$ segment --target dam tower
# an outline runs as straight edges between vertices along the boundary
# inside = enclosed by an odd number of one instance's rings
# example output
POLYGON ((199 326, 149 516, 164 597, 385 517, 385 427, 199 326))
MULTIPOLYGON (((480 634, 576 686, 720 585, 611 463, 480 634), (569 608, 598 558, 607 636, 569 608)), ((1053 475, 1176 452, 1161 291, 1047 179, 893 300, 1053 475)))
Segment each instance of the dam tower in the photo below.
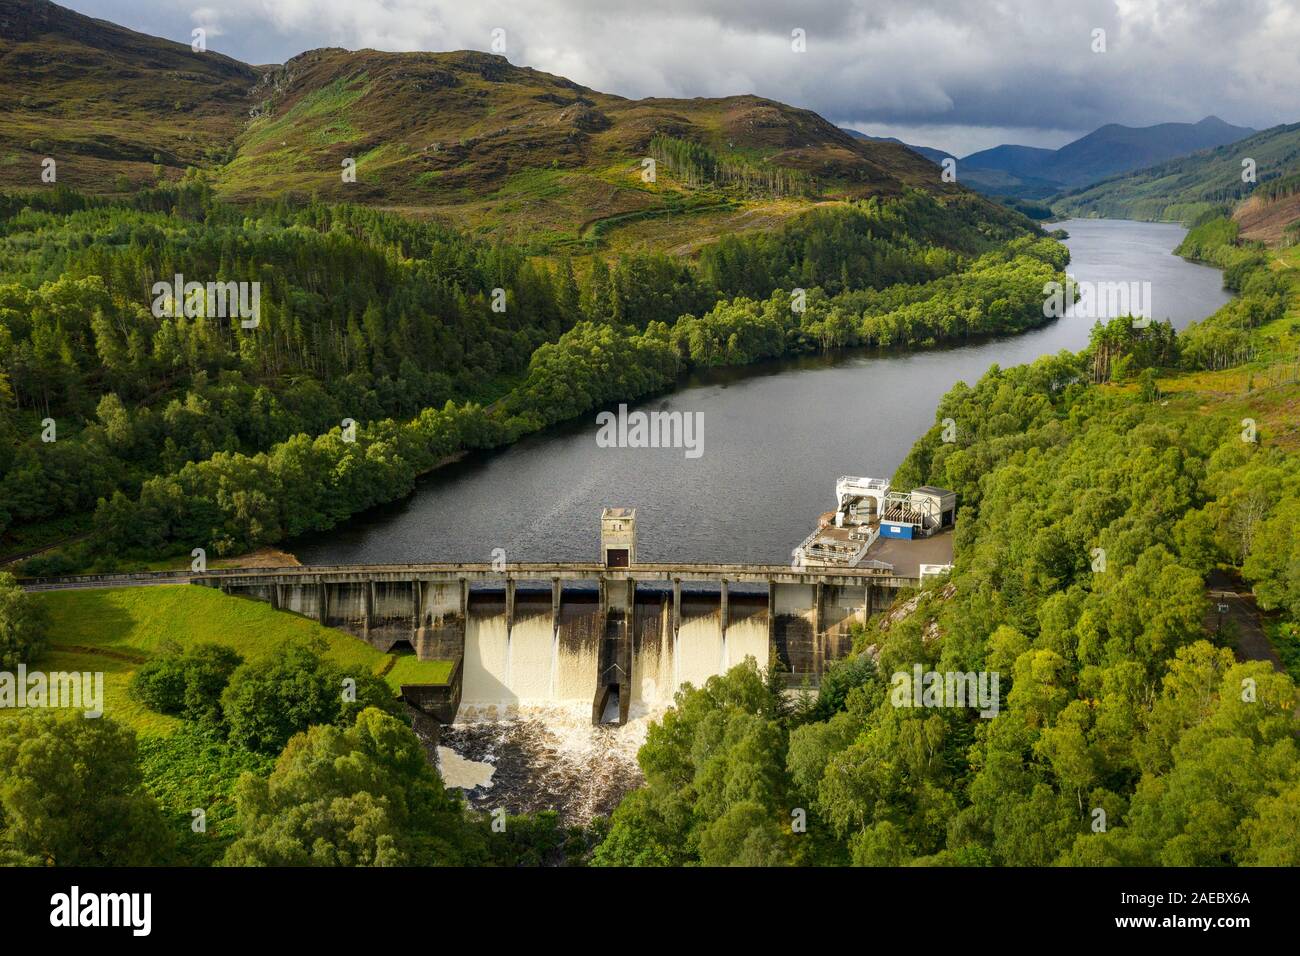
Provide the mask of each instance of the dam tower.
POLYGON ((626 568, 635 564, 636 512, 634 508, 616 507, 607 507, 602 510, 601 521, 601 550, 600 561, 606 568, 626 568))

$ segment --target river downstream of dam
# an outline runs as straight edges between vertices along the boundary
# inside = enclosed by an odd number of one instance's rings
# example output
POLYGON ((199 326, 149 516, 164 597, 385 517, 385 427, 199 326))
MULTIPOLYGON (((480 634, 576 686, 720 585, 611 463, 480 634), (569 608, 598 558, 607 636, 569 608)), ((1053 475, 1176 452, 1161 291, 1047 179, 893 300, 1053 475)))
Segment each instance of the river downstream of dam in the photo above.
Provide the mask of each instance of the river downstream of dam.
MULTIPOLYGON (((292 543, 289 548, 306 564, 471 561, 594 561, 598 554, 598 516, 605 505, 637 507, 639 562, 721 562, 787 564, 792 550, 833 502, 834 481, 843 474, 891 477, 917 437, 932 424, 939 398, 958 381, 974 382, 993 364, 1016 365, 1065 349, 1085 348, 1094 319, 1066 316, 1039 330, 971 345, 905 354, 853 351, 696 375, 676 391, 632 406, 647 411, 699 413, 704 424, 702 455, 688 459, 681 449, 598 448, 595 415, 441 469, 421 482, 409 499, 361 515, 332 532, 292 543)), ((461 787, 477 809, 516 812, 555 809, 571 825, 608 812, 641 777, 634 758, 651 720, 670 704, 675 688, 717 672, 720 659, 710 647, 637 688, 629 723, 621 727, 592 727, 589 672, 595 662, 555 660, 548 616, 518 621, 508 650, 503 618, 485 608, 466 647, 462 705, 456 725, 443 729, 439 762, 449 785, 461 787)), ((1059 224, 1070 233, 1071 275, 1085 282, 1150 282, 1151 314, 1181 329, 1229 301, 1219 271, 1171 255, 1186 230, 1177 225, 1104 220, 1072 220, 1059 224)), ((744 660, 741 634, 724 663, 744 660)))

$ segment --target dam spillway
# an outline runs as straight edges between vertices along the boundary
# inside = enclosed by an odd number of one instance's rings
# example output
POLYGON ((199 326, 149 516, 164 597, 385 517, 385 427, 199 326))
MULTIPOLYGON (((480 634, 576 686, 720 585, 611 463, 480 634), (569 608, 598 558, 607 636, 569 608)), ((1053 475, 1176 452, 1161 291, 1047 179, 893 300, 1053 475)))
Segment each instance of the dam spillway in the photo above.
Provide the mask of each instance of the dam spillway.
POLYGON ((493 715, 521 706, 558 703, 591 706, 593 721, 625 722, 632 707, 666 706, 684 684, 699 685, 752 656, 761 668, 776 667, 793 685, 815 685, 827 666, 851 650, 851 626, 890 605, 899 588, 916 586, 920 581, 879 570, 738 565, 454 564, 282 568, 214 571, 189 576, 190 582, 265 602, 349 633, 386 652, 409 645, 421 660, 448 660, 454 663, 450 685, 407 685, 401 689, 410 702, 449 723, 459 713, 493 715))

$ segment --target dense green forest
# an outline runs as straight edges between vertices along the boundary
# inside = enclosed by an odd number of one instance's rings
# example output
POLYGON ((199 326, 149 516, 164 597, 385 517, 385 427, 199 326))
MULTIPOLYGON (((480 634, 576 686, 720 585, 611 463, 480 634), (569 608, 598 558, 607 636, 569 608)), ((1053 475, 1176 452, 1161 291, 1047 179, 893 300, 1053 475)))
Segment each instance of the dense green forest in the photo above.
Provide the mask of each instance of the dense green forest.
POLYGON ((1259 336, 1258 329, 1285 316, 1287 295, 1286 281, 1280 274, 1267 268, 1268 253, 1260 244, 1238 242, 1238 223, 1222 214, 1212 211, 1198 219, 1176 251, 1187 258, 1210 263, 1224 270, 1224 286, 1238 294, 1233 301, 1210 317, 1189 327, 1181 337, 1181 354, 1186 368, 1216 370, 1242 364, 1258 358, 1281 358, 1283 350, 1277 337, 1259 336))
MULTIPOLYGON (((1206 574, 1218 566, 1241 576, 1292 633, 1300 616, 1300 459, 1271 444, 1269 433, 1244 435, 1239 413, 1159 399, 1154 367, 1175 364, 1166 329, 1135 330, 1126 318, 1096 329, 1089 349, 1010 369, 992 368, 973 388, 960 383, 943 399, 935 418, 957 421, 960 441, 945 444, 938 425, 919 440, 893 480, 903 488, 926 482, 955 490, 961 502, 954 572, 895 613, 877 617, 857 636, 854 656, 833 668, 816 698, 791 706, 752 664, 679 694, 674 708, 652 730, 639 756, 647 784, 624 799, 593 859, 601 865, 847 864, 874 865, 1300 865, 1300 759, 1295 679, 1262 662, 1236 662, 1229 631, 1207 633, 1206 574), (891 676, 917 666, 940 673, 998 672, 1002 709, 992 720, 963 707, 900 708, 891 697, 891 676), (1119 373, 1094 384, 1098 352, 1107 348, 1119 373)), ((1237 300, 1207 323, 1235 323, 1242 305, 1237 300)))
MULTIPOLYGON (((677 695, 675 706, 653 725, 638 757, 647 782, 627 796, 609 820, 566 831, 551 814, 512 818, 502 830, 449 795, 377 681, 359 672, 356 701, 341 703, 330 690, 345 673, 306 644, 252 664, 216 644, 165 651, 137 670, 130 692, 151 709, 180 717, 184 729, 168 738, 141 738, 110 718, 88 721, 77 715, 16 720, 0 743, 0 856, 7 862, 296 864, 895 865, 1300 865, 1300 759, 1295 678, 1262 661, 1236 662, 1231 628, 1215 626, 1205 583, 1211 570, 1241 577, 1285 634, 1300 620, 1300 458, 1277 443, 1262 411, 1259 431, 1243 432, 1240 412, 1265 398, 1213 403, 1177 392, 1185 342, 1160 323, 1142 329, 1120 318, 1096 327, 1088 348, 989 373, 946 394, 935 415, 958 423, 958 441, 944 442, 939 424, 919 439, 893 479, 901 487, 928 481, 960 495, 955 569, 857 631, 853 656, 831 668, 816 695, 793 701, 752 661, 677 695), (997 672, 1001 702, 996 716, 983 718, 971 707, 897 707, 891 676, 917 667, 938 672, 997 672), (188 805, 199 768, 207 790, 232 794, 213 806, 212 836, 196 835, 171 807, 188 805)), ((634 367, 680 348, 666 329, 629 330, 585 321, 565 339, 634 367)), ((11 580, 0 580, 4 650, 25 659, 43 638, 40 617, 11 580)), ((713 310, 739 326, 763 322, 768 303, 744 302, 713 310)), ((1011 248, 970 269, 996 288, 999 269, 1018 260, 1011 248)), ((1229 232, 1217 225, 1200 234, 1204 254, 1228 257, 1229 232)), ((914 296, 900 287, 880 307, 907 308, 914 296)), ((1205 322, 1236 323, 1238 299, 1205 322)), ((769 320, 802 331, 779 302, 769 320)), ((565 368, 564 344, 540 350, 565 368)), ((1252 286, 1262 262, 1240 276, 1243 290, 1252 286)), ((763 337, 736 339, 761 351, 763 337)))
POLYGON ((741 364, 786 354, 847 346, 922 347, 977 335, 1018 331, 1043 322, 1039 290, 1065 266, 1067 252, 1055 241, 985 219, 978 206, 958 200, 945 206, 923 193, 814 210, 773 233, 727 237, 689 263, 653 253, 581 262, 532 260, 512 247, 357 207, 277 203, 244 210, 219 203, 198 175, 114 203, 60 191, 0 202, 0 241, 8 266, 0 276, 0 457, 0 520, 16 541, 35 537, 54 516, 83 515, 94 541, 33 561, 33 572, 106 564, 123 555, 153 555, 202 547, 219 556, 333 525, 350 514, 408 493, 418 475, 460 452, 496 445, 607 403, 664 390, 695 365, 741 364), (188 279, 261 283, 261 317, 251 329, 232 319, 151 308, 153 283, 178 274, 188 279))
POLYGON ((91 720, 74 713, 8 719, 0 743, 0 866, 203 866, 337 866, 556 865, 587 856, 593 836, 562 829, 551 812, 510 818, 505 831, 494 831, 490 817, 472 815, 427 760, 419 738, 401 718, 369 706, 339 723, 317 722, 301 729, 274 758, 247 750, 195 725, 171 737, 138 739, 128 727, 108 717, 91 720), (192 816, 175 808, 230 789, 233 798, 195 829, 192 816))
MULTIPOLYGON (((167 635, 121 685, 109 684, 115 697, 110 715, 94 718, 72 709, 5 711, 0 722, 0 865, 521 865, 582 860, 603 831, 601 822, 588 829, 565 829, 554 812, 511 817, 504 835, 488 815, 471 814, 455 791, 446 790, 408 713, 387 682, 363 665, 336 661, 321 636, 286 630, 272 648, 261 636, 242 645, 251 655, 246 661, 224 629, 203 625, 208 638, 179 640, 167 635), (153 717, 146 732, 127 716, 133 710, 153 717)), ((13 673, 22 662, 52 664, 46 650, 68 654, 68 639, 40 597, 24 592, 10 575, 0 573, 0 668, 13 673)), ((160 634, 192 636, 175 613, 184 595, 169 615, 150 604, 166 620, 160 634)), ((219 602, 208 609, 237 631, 239 611, 219 602)))
MULTIPOLYGON (((638 755, 646 784, 628 795, 609 820, 566 830, 551 813, 511 818, 503 829, 444 790, 416 735, 375 676, 334 664, 308 643, 253 662, 215 643, 165 649, 137 668, 128 693, 144 707, 182 722, 173 735, 139 738, 121 722, 70 715, 14 718, 0 740, 0 862, 27 864, 177 863, 243 865, 541 864, 652 865, 1300 865, 1300 760, 1295 679, 1300 656, 1288 655, 1290 676, 1262 661, 1236 662, 1231 627, 1216 626, 1206 591, 1210 572, 1240 577, 1284 638, 1300 619, 1300 458, 1275 441, 1263 396, 1170 391, 1185 377, 1215 374, 1196 344, 1210 330, 1238 330, 1252 343, 1287 309, 1289 292, 1262 251, 1237 244, 1229 222, 1208 219, 1190 234, 1182 252, 1221 264, 1238 298, 1179 336, 1162 322, 1138 329, 1126 318, 1095 326, 1088 348, 989 373, 946 394, 935 415, 957 423, 957 442, 945 442, 938 424, 918 440, 893 479, 899 487, 930 483, 954 489, 961 500, 954 570, 855 632, 854 655, 832 667, 816 695, 793 701, 752 661, 679 694, 638 755), (919 666, 926 671, 999 674, 1000 708, 989 718, 968 707, 897 707, 892 676, 919 666), (211 835, 195 831, 176 807, 212 806, 211 835), (1258 409, 1259 427, 1244 430, 1241 411, 1258 409), (340 700, 336 685, 353 679, 356 695, 340 700)), ((362 428, 355 443, 303 434, 252 456, 222 451, 100 506, 113 539, 151 548, 217 528, 232 548, 340 517, 353 505, 329 499, 393 494, 427 459, 570 416, 619 395, 665 387, 685 364, 727 364, 849 343, 921 343, 1042 322, 1041 285, 1065 264, 1059 244, 1024 236, 961 262, 959 271, 926 280, 809 294, 804 312, 791 309, 791 292, 730 297, 699 315, 637 325, 586 317, 533 353, 521 382, 493 407, 456 405, 362 428)), ((0 662, 34 659, 49 636, 38 605, 5 575, 0 578, 0 662)))

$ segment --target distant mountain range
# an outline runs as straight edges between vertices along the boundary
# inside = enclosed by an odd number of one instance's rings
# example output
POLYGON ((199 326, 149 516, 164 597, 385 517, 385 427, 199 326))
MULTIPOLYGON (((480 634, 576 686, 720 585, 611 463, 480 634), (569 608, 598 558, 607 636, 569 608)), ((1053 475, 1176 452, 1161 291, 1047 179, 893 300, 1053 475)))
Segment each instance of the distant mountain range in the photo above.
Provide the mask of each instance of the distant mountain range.
POLYGON ((1137 128, 1108 124, 1054 151, 1016 147, 1000 147, 967 156, 959 165, 959 170, 972 168, 1000 170, 1023 179, 1052 183, 1065 188, 1082 187, 1112 176, 1199 151, 1233 143, 1253 134, 1257 130, 1231 125, 1212 115, 1195 124, 1167 123, 1137 128))
POLYGON ((1260 220, 1254 224, 1261 238, 1270 239, 1276 213, 1285 211, 1273 204, 1284 197, 1274 194, 1273 185, 1300 172, 1300 123, 1273 127, 1228 145, 1169 160, 1064 194, 1053 201, 1053 208, 1062 215, 1190 221, 1209 209, 1234 205, 1242 199, 1251 199, 1250 213, 1260 220), (1243 160, 1254 161, 1254 182, 1243 179, 1243 160))
MULTIPOLYGON (((1194 124, 1168 123, 1138 129, 1111 123, 1056 150, 1004 144, 958 158, 958 181, 1036 217, 1047 217, 1048 209, 1058 216, 1190 222, 1211 210, 1231 211, 1243 238, 1276 244, 1295 233, 1300 216, 1300 122, 1257 131, 1232 125, 1212 116, 1194 124), (1242 178, 1246 160, 1253 162, 1253 178, 1242 178)), ((944 151, 846 130, 858 139, 898 143, 937 164, 950 155, 944 151)))
MULTIPOLYGON (((958 159, 958 182, 991 195, 1039 199, 1087 186, 1120 174, 1193 153, 1237 142, 1257 132, 1253 128, 1234 126, 1212 115, 1196 123, 1168 123, 1136 128, 1110 123, 1055 150, 1008 144, 979 151, 958 159)), ((937 163, 950 154, 941 150, 903 144, 937 163)))

